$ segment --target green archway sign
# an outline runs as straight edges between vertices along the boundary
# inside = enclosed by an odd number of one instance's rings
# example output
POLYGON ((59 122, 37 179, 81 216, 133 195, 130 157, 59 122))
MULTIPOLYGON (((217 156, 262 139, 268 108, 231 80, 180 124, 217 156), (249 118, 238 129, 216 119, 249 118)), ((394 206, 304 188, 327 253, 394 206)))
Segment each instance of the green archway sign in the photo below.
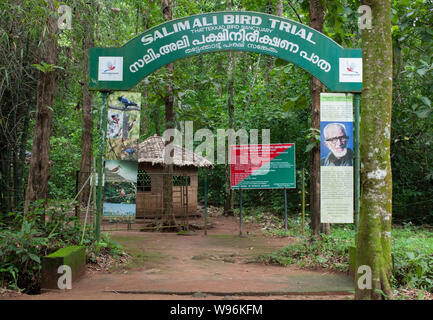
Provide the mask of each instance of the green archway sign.
POLYGON ((362 88, 362 49, 345 49, 331 39, 309 27, 288 19, 262 13, 242 11, 228 11, 196 15, 170 21, 151 28, 128 42, 120 48, 90 48, 90 89, 102 91, 113 90, 129 90, 141 80, 159 68, 178 59, 204 53, 231 50, 254 52, 274 56, 292 63, 306 70, 321 81, 330 90, 336 92, 360 92, 362 88))

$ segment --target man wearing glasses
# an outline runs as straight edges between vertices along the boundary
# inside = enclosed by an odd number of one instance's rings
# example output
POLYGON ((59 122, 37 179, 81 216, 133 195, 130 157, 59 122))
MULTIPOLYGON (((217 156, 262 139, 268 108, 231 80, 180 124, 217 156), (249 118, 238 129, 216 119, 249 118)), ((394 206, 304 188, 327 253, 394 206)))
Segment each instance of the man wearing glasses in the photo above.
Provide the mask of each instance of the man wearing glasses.
POLYGON ((349 148, 347 148, 347 144, 349 140, 349 138, 346 133, 346 129, 344 125, 340 123, 330 123, 325 127, 323 132, 325 140, 324 143, 327 148, 331 150, 326 157, 321 159, 321 166, 353 166, 353 151, 349 148))

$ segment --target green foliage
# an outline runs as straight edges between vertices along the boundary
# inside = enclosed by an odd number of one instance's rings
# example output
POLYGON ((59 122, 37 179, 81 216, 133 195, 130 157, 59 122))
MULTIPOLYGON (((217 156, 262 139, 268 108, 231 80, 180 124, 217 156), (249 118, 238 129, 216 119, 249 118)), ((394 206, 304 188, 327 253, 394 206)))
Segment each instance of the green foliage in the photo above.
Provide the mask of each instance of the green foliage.
POLYGON ((97 262, 96 258, 101 255, 111 255, 115 259, 119 257, 124 254, 123 247, 116 241, 112 239, 108 233, 101 233, 101 237, 99 242, 92 242, 88 248, 87 246, 87 258, 89 262, 95 263, 97 262))
POLYGON ((309 128, 310 132, 307 134, 306 138, 310 140, 312 140, 307 146, 305 150, 306 153, 311 151, 313 148, 317 146, 318 148, 320 145, 320 141, 321 137, 320 134, 320 130, 315 128, 309 128))
POLYGON ((431 194, 433 194, 433 172, 431 164, 433 160, 433 127, 431 126, 432 110, 431 102, 432 98, 433 78, 433 31, 432 27, 433 19, 431 12, 433 8, 432 2, 418 1, 392 1, 392 9, 394 70, 393 81, 393 100, 391 149, 393 182, 393 220, 398 222, 433 223, 433 214, 431 194))
POLYGON ((305 268, 325 268, 340 271, 346 271, 348 268, 348 247, 354 244, 354 233, 349 226, 345 228, 333 228, 330 236, 321 233, 321 240, 314 241, 306 237, 302 238, 300 241, 285 247, 274 253, 260 256, 259 261, 270 263, 276 263, 286 266, 292 264, 296 264, 305 268))
POLYGON ((24 287, 30 291, 35 290, 39 280, 41 265, 41 257, 47 253, 50 244, 49 239, 43 236, 35 227, 35 222, 30 222, 24 221, 21 230, 13 230, 7 229, 0 232, 0 277, 1 286, 9 284, 10 288, 16 290, 24 287))
POLYGON ((33 64, 31 65, 40 71, 44 73, 46 73, 54 71, 56 69, 64 69, 62 67, 50 64, 48 64, 42 61, 41 64, 33 64))
MULTIPOLYGON (((14 222, 9 227, 3 226, 0 230, 0 286, 7 286, 16 290, 20 289, 30 293, 38 292, 40 288, 41 258, 66 246, 79 245, 82 233, 82 227, 72 211, 73 205, 68 201, 61 201, 53 202, 45 210, 43 202, 39 201, 34 203, 25 218, 21 213, 11 213, 10 217, 14 222), (44 211, 48 222, 42 222, 41 217, 44 211)), ((82 244, 86 246, 87 256, 93 261, 98 254, 107 253, 116 256, 120 254, 121 248, 117 243, 111 240, 108 235, 103 234, 99 244, 94 244, 92 227, 87 225, 82 244)))
POLYGON ((394 259, 393 280, 395 285, 426 290, 433 293, 433 231, 412 226, 407 224, 405 227, 395 228, 393 232, 394 237, 392 240, 392 250, 394 259))

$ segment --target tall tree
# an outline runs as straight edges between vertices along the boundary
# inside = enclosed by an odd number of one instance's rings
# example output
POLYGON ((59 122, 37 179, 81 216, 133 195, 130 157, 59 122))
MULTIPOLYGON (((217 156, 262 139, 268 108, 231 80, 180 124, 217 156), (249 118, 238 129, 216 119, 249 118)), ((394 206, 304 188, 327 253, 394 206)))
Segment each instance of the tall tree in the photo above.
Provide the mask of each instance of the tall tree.
MULTIPOLYGON (((176 226, 176 222, 173 207, 173 184, 172 180, 173 174, 173 155, 165 155, 171 158, 169 163, 164 165, 165 166, 163 182, 164 197, 163 201, 164 219, 164 223, 168 226, 176 226)), ((165 112, 165 118, 166 130, 174 129, 175 127, 174 98, 173 86, 174 76, 174 63, 171 63, 166 66, 167 74, 168 74, 166 86, 166 91, 164 96, 165 112)), ((171 0, 161 0, 161 5, 164 21, 169 21, 173 19, 172 10, 172 5, 171 0)), ((174 141, 173 135, 170 140, 165 141, 166 150, 168 150, 167 146, 174 141)))
MULTIPOLYGON (((329 224, 321 224, 320 221, 320 150, 317 144, 310 152, 310 199, 311 223, 313 234, 317 237, 321 233, 330 234, 330 229, 329 224)), ((311 79, 311 94, 312 98, 311 115, 311 126, 313 129, 320 130, 320 93, 324 91, 324 85, 316 78, 312 76, 311 79)), ((321 0, 310 0, 309 4, 310 18, 310 26, 316 30, 322 33, 325 13, 321 0)))
POLYGON ((283 0, 278 0, 276 7, 276 15, 281 17, 283 13, 283 0))
MULTIPOLYGON (((234 81, 233 72, 236 62, 236 56, 233 51, 229 51, 228 54, 227 84, 227 102, 228 122, 228 126, 229 130, 234 130, 234 81)), ((229 149, 226 153, 225 181, 224 204, 224 215, 233 215, 233 191, 230 186, 230 165, 228 159, 229 149)), ((232 5, 231 0, 226 0, 226 9, 231 11, 232 5)), ((231 147, 228 145, 228 149, 231 147)))
POLYGON ((371 6, 372 16, 372 29, 362 29, 363 57, 363 85, 361 115, 360 142, 361 174, 361 202, 360 215, 357 239, 357 267, 364 266, 371 268, 371 288, 369 288, 369 279, 359 279, 363 274, 357 274, 355 295, 356 299, 383 299, 382 291, 388 298, 392 298, 392 290, 389 282, 392 271, 391 244, 392 189, 392 178, 390 152, 392 93, 392 60, 391 15, 390 0, 363 0, 362 4, 371 6), (360 288, 358 280, 364 284, 360 288))
MULTIPOLYGON (((82 124, 81 147, 80 183, 84 183, 90 174, 92 166, 93 131, 93 121, 92 106, 93 98, 92 94, 89 90, 88 82, 89 64, 89 48, 94 47, 94 36, 93 11, 95 10, 91 3, 87 4, 83 3, 83 11, 81 15, 82 20, 80 24, 87 27, 82 33, 83 63, 82 72, 83 72, 82 95, 82 114, 83 120, 82 124)), ((86 204, 87 200, 89 196, 90 184, 87 184, 83 189, 80 195, 80 203, 86 204)))
MULTIPOLYGON (((144 104, 141 109, 140 120, 140 137, 145 136, 149 134, 149 119, 145 115, 145 109, 149 107, 149 84, 144 82, 143 90, 144 104)), ((138 34, 138 30, 139 18, 140 14, 142 17, 142 23, 144 30, 148 30, 150 27, 150 6, 145 6, 144 12, 143 14, 143 9, 140 2, 135 5, 137 5, 137 15, 136 30, 136 34, 138 34)), ((156 114, 155 119, 156 135, 160 135, 158 114, 157 116, 156 114)), ((159 113, 159 106, 154 106, 154 110, 159 113)))
POLYGON ((56 67, 58 50, 56 33, 58 29, 57 21, 55 14, 56 8, 54 4, 54 0, 48 0, 48 14, 41 40, 40 53, 40 67, 37 90, 35 122, 33 140, 32 154, 30 164, 26 197, 26 208, 28 208, 29 203, 36 200, 47 198, 49 175, 49 163, 50 141, 52 119, 54 99, 54 95, 56 87, 56 67))

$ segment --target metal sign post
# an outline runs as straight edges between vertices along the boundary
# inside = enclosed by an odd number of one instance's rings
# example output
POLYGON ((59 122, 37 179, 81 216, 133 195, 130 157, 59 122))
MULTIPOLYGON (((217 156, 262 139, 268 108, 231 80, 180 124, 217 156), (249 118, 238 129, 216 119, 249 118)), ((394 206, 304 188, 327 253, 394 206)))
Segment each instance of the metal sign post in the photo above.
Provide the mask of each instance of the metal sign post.
POLYGON ((240 213, 240 229, 239 236, 242 236, 242 189, 239 189, 239 197, 240 213))
POLYGON ((288 189, 284 188, 284 200, 285 216, 285 231, 287 234, 288 230, 288 225, 287 208, 287 190, 288 189))
POLYGON ((104 91, 102 94, 102 108, 100 116, 100 142, 98 158, 97 164, 98 176, 97 195, 96 202, 97 208, 96 212, 95 231, 94 229, 96 243, 100 241, 100 222, 102 214, 102 205, 103 183, 103 159, 105 150, 105 146, 107 125, 107 99, 110 92, 104 91))
POLYGON ((357 240, 357 233, 359 220, 360 206, 360 149, 359 151, 360 143, 360 94, 355 92, 354 97, 354 129, 355 133, 354 138, 354 182, 355 204, 355 208, 354 213, 355 219, 354 224, 355 222, 355 231, 356 233, 355 240, 357 240))
POLYGON ((304 167, 302 170, 302 235, 304 235, 304 231, 305 217, 305 182, 304 167))

